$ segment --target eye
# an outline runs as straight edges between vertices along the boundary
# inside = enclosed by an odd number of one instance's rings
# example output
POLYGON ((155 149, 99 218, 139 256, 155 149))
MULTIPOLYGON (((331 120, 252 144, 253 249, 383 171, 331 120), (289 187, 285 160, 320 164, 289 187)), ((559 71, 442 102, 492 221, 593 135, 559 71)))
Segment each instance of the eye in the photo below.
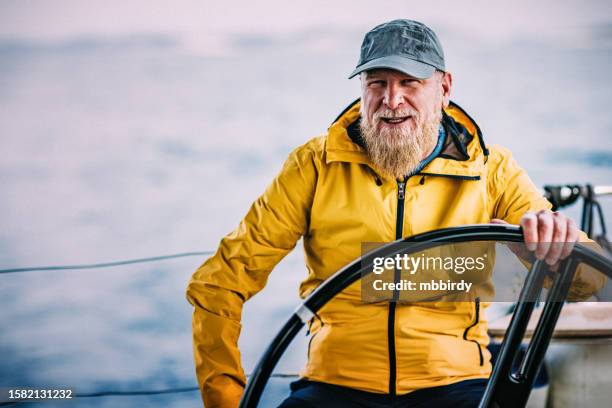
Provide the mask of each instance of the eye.
POLYGON ((382 80, 378 79, 380 80, 372 80, 368 82, 368 86, 371 87, 382 87, 386 86, 386 81, 382 80))
POLYGON ((414 85, 420 83, 420 81, 414 78, 407 78, 400 81, 403 83, 401 84, 407 86, 414 85))

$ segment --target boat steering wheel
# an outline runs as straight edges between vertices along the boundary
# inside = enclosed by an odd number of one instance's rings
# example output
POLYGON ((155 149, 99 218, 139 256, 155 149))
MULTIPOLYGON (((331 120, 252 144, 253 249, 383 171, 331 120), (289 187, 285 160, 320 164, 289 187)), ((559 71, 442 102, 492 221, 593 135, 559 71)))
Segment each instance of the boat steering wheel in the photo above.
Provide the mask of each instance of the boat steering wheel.
MULTIPOLYGON (((504 407, 511 401, 513 407, 525 405, 537 373, 541 365, 560 312, 567 295, 575 270, 579 263, 585 263, 612 278, 612 261, 583 245, 577 244, 569 257, 561 263, 557 279, 552 283, 542 314, 518 371, 512 370, 514 357, 526 330, 528 321, 535 306, 534 300, 542 289, 548 271, 543 261, 534 262, 528 274, 510 324, 503 341, 499 356, 480 404, 479 408, 504 407)), ((376 256, 390 256, 400 253, 408 255, 447 243, 455 243, 479 241, 523 242, 523 234, 518 226, 484 224, 449 228, 432 231, 399 240, 385 245, 350 263, 321 284, 293 313, 275 337, 257 364, 246 387, 238 408, 253 408, 257 406, 270 376, 283 353, 302 327, 326 304, 339 293, 366 274, 372 272, 372 259, 376 256), (405 243, 412 243, 407 251, 405 243)))

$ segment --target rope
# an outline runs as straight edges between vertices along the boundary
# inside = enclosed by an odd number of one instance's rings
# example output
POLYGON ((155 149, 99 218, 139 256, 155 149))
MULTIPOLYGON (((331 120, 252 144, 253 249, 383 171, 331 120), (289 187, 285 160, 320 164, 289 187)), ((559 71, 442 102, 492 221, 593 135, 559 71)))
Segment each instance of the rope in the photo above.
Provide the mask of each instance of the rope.
POLYGON ((140 263, 153 262, 171 259, 186 257, 209 255, 213 254, 213 251, 204 251, 200 252, 189 252, 143 258, 127 260, 109 262, 94 264, 68 265, 60 266, 46 266, 26 267, 20 268, 0 269, 0 274, 17 273, 35 271, 69 270, 103 268, 140 263))
MULTIPOLYGON (((155 395, 172 394, 199 391, 199 387, 195 386, 189 387, 180 387, 167 389, 130 391, 115 391, 111 390, 88 393, 77 393, 73 394, 72 398, 93 398, 111 396, 132 396, 155 395)), ((275 373, 270 376, 274 378, 296 378, 300 375, 292 373, 275 373)), ((21 401, 0 402, 0 407, 8 406, 28 402, 32 402, 35 400, 19 400, 21 401)))

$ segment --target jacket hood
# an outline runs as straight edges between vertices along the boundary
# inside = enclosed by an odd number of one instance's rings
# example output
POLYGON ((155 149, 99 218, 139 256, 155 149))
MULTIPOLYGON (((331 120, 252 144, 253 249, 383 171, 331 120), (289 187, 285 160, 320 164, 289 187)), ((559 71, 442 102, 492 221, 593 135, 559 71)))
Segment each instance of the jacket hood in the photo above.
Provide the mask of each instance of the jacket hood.
MULTIPOLYGON (((438 156, 434 159, 418 173, 422 175, 460 177, 476 179, 480 177, 489 152, 484 142, 481 131, 477 124, 459 105, 451 101, 449 105, 443 112, 442 123, 446 132, 446 139, 442 150, 438 156)), ((341 112, 330 127, 328 132, 325 150, 326 150, 326 163, 337 161, 366 164, 376 170, 376 166, 368 159, 360 131, 360 99, 357 99, 341 112)))

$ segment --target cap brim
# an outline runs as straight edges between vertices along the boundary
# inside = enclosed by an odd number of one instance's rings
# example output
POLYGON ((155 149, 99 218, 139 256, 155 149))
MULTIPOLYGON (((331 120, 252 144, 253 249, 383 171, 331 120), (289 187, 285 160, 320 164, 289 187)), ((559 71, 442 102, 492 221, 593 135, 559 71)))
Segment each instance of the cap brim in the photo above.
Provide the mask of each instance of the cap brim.
POLYGON ((431 65, 402 56, 388 56, 372 60, 359 66, 350 74, 349 79, 362 72, 374 69, 383 69, 383 68, 396 70, 413 77, 420 79, 425 79, 431 77, 435 71, 437 69, 431 65))

